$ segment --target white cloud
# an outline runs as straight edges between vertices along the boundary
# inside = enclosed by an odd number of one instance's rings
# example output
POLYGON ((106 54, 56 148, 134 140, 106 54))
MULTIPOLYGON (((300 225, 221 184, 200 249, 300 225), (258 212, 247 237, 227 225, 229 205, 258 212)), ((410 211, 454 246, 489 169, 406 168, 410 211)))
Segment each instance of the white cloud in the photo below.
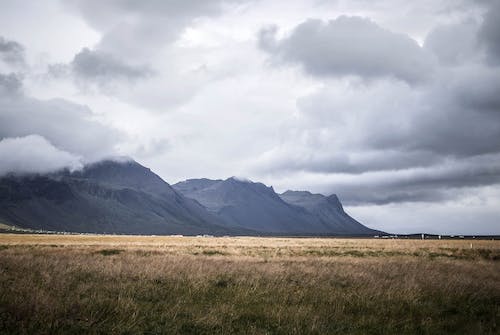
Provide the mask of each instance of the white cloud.
POLYGON ((0 155, 1 159, 0 168, 0 176, 10 173, 21 174, 46 173, 53 172, 62 169, 67 168, 71 170, 76 170, 82 168, 82 158, 62 150, 55 147, 43 137, 38 135, 29 135, 24 137, 6 138, 0 140, 0 155))

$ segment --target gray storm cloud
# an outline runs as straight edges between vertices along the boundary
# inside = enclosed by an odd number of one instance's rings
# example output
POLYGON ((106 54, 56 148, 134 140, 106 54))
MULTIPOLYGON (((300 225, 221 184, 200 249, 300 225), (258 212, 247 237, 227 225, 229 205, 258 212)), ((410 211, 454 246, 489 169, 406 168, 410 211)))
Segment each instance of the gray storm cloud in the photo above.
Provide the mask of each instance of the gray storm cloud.
POLYGON ((282 39, 276 39, 276 26, 261 30, 259 37, 259 44, 262 49, 268 52, 279 62, 287 62, 300 64, 309 73, 319 77, 355 75, 367 78, 374 77, 394 77, 410 83, 417 83, 425 80, 432 72, 434 59, 411 38, 403 34, 397 34, 384 29, 366 18, 341 16, 336 19, 325 22, 317 19, 310 19, 295 27, 289 35, 282 39))
POLYGON ((479 28, 477 23, 473 22, 467 22, 465 23, 442 25, 436 27, 430 31, 425 40, 424 48, 435 54, 441 64, 445 66, 448 65, 458 65, 478 56, 476 52, 478 45, 477 32, 479 28))
POLYGON ((13 96, 17 96, 21 93, 22 85, 22 80, 19 75, 14 73, 4 74, 0 73, 0 96, 6 97, 13 96))
POLYGON ((153 72, 146 66, 137 66, 127 64, 113 55, 103 52, 86 48, 84 48, 76 55, 70 65, 72 70, 78 78, 86 80, 95 80, 104 83, 116 79, 134 80, 150 76, 153 72))
POLYGON ((8 64, 17 66, 25 64, 25 54, 24 56, 25 51, 23 46, 19 43, 15 41, 8 40, 1 36, 0 37, 0 60, 8 64))
POLYGON ((333 183, 339 195, 345 200, 346 204, 354 205, 373 204, 384 204, 402 202, 436 202, 459 199, 465 194, 469 193, 471 188, 478 188, 484 186, 500 184, 500 155, 483 155, 485 156, 463 159, 458 161, 448 160, 437 166, 432 166, 425 168, 415 168, 406 170, 377 172, 358 176, 356 181, 360 184, 355 185, 352 179, 338 180, 333 183))
POLYGON ((484 17, 484 21, 481 27, 479 34, 479 39, 482 44, 485 48, 488 55, 488 59, 492 64, 496 65, 500 65, 500 23, 499 19, 500 13, 500 3, 497 1, 493 1, 491 7, 484 17))
POLYGON ((215 16, 221 13, 224 5, 240 3, 244 0, 224 0, 202 1, 195 0, 175 1, 126 1, 114 0, 110 1, 84 0, 74 0, 64 3, 66 7, 82 15, 85 20, 95 29, 103 33, 102 37, 97 49, 119 56, 126 53, 130 57, 148 58, 160 50, 162 46, 175 40, 182 31, 196 18, 215 16))
POLYGON ((94 46, 81 49, 70 62, 49 65, 49 73, 55 78, 72 79, 82 92, 98 93, 117 98, 127 103, 154 111, 161 111, 188 102, 204 84, 211 80, 209 72, 196 70, 205 66, 200 64, 184 70, 184 55, 178 53, 173 45, 187 28, 199 19, 218 17, 228 8, 249 2, 248 0, 180 1, 150 1, 146 2, 116 1, 89 1, 71 0, 63 3, 64 8, 82 17, 88 25, 100 33, 100 39, 94 46), (161 63, 154 64, 157 57, 161 57, 161 63))

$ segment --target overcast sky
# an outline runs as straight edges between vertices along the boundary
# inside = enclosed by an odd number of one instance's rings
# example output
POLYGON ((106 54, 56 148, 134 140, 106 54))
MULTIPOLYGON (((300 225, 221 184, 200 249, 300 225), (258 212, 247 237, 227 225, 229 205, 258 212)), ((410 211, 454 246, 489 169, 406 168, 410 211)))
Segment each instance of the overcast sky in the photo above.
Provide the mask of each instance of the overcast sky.
POLYGON ((0 172, 46 172, 65 167, 74 169, 106 157, 129 156, 156 172, 169 183, 196 177, 225 178, 235 175, 266 183, 281 192, 289 189, 338 194, 349 213, 370 227, 398 233, 426 232, 461 234, 500 234, 500 15, 500 1, 454 0, 354 0, 265 1, 259 0, 109 0, 22 1, 2 0, 0 7, 0 172))

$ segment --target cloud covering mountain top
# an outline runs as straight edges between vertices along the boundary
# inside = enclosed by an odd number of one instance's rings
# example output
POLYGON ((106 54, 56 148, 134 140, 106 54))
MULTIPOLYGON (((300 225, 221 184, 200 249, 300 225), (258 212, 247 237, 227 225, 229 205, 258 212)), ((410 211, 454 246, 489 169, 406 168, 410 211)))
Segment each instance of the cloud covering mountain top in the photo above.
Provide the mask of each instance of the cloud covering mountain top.
POLYGON ((44 138, 38 135, 29 135, 24 137, 10 138, 5 138, 0 141, 0 157, 2 157, 2 163, 0 166, 0 177, 10 173, 20 174, 47 173, 56 171, 65 168, 72 170, 80 169, 82 167, 81 158, 70 153, 61 150, 55 147, 44 138))

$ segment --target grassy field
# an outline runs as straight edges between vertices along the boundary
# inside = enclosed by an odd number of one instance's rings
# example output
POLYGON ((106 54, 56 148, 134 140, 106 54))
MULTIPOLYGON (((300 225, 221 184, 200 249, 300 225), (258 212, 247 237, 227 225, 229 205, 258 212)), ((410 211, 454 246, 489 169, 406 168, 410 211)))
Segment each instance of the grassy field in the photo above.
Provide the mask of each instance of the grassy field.
POLYGON ((306 238, 215 238, 51 235, 28 235, 0 234, 0 333, 5 334, 425 334, 500 334, 500 241, 430 240, 320 239, 306 238))

